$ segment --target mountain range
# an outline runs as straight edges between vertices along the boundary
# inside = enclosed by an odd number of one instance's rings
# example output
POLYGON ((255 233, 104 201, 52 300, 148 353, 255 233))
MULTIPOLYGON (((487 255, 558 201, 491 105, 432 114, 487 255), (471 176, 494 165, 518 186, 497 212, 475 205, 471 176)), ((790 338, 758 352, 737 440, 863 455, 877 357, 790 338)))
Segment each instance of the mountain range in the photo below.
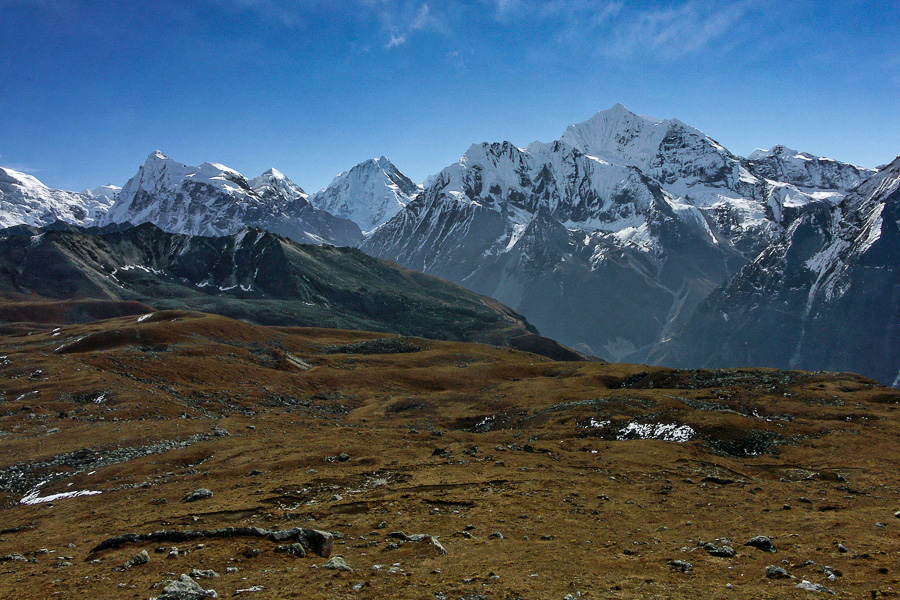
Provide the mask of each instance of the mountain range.
MULTIPOLYGON (((858 267, 897 239, 885 219, 865 220, 875 207, 892 203, 874 182, 891 176, 892 164, 877 171, 779 146, 740 157, 706 134, 678 120, 639 116, 618 105, 566 129, 558 140, 520 148, 510 142, 474 144, 459 161, 417 186, 384 157, 367 161, 339 175, 329 187, 310 195, 274 169, 252 180, 216 162, 190 168, 155 152, 118 194, 113 188, 78 194, 47 189, 33 178, 19 186, 5 181, 31 177, 5 170, 3 225, 22 223, 38 226, 57 220, 84 226, 150 222, 171 233, 228 237, 248 227, 265 229, 302 243, 355 245, 367 253, 451 281, 498 300, 527 317, 544 335, 606 360, 668 364, 751 365, 855 370, 891 382, 897 374, 898 360, 888 351, 877 368, 865 345, 838 344, 843 350, 823 363, 816 336, 791 334, 791 327, 780 328, 774 297, 795 292, 798 279, 812 280, 806 294, 819 298, 825 289, 850 289, 836 301, 829 296, 827 312, 790 302, 790 319, 828 323, 855 321, 863 296, 890 313, 888 322, 897 321, 897 303, 891 304, 890 261, 877 259, 879 269, 858 267), (759 352, 748 352, 737 330, 749 326, 751 313, 771 326, 755 326, 759 352), (764 273, 775 274, 766 279, 766 303, 745 290, 759 290, 764 273), (864 227, 879 243, 851 243, 864 227), (715 309, 728 298, 728 311, 715 309), (863 271, 877 284, 862 282, 863 271), (731 326, 717 321, 724 312, 731 326)), ((829 337, 834 344, 850 332, 829 337)), ((883 342, 896 349, 896 336, 883 342)))
POLYGON ((566 360, 582 360, 579 355, 551 340, 540 337, 525 319, 495 300, 477 295, 457 285, 365 255, 354 248, 301 244, 261 229, 246 229, 229 236, 210 237, 167 233, 149 222, 135 227, 105 229, 68 227, 38 229, 25 225, 0 230, 0 296, 22 299, 94 299, 147 304, 157 309, 189 309, 219 314, 263 325, 321 327, 387 332, 436 339, 479 342, 528 350, 566 360))
POLYGON ((698 309, 680 336, 663 345, 656 361, 678 366, 772 364, 807 370, 848 370, 865 374, 896 387, 900 386, 900 157, 852 191, 836 207, 820 207, 795 219, 781 236, 723 286, 717 289, 698 309))
POLYGON ((607 360, 647 361, 659 344, 675 334, 710 293, 777 240, 800 214, 834 207, 852 187, 867 179, 873 172, 852 165, 782 151, 758 152, 754 161, 736 156, 705 134, 677 120, 660 120, 639 116, 618 105, 568 129, 557 142, 519 148, 509 142, 473 145, 458 163, 443 170, 403 212, 362 241, 362 250, 451 280, 498 299, 529 317, 545 334, 607 360), (789 182, 770 179, 756 168, 757 162, 765 173, 787 173, 789 182), (826 189, 811 189, 805 183, 828 181, 826 189))

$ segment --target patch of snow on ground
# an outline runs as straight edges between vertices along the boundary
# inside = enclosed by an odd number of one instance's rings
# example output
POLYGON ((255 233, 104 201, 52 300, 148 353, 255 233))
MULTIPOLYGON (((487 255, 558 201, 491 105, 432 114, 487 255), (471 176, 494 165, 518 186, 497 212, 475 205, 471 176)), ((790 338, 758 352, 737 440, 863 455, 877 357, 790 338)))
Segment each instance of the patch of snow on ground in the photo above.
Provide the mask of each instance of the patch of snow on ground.
POLYGON ((137 322, 140 323, 146 320, 155 314, 156 313, 149 313, 138 317, 137 322))
POLYGON ((125 265, 116 270, 113 274, 119 270, 125 271, 136 270, 141 270, 145 272, 160 275, 164 273, 164 271, 156 269, 142 265, 133 264, 131 265, 125 265))
POLYGON ((66 492, 44 496, 39 496, 41 486, 47 482, 43 482, 35 488, 20 500, 19 503, 25 505, 33 505, 41 503, 52 502, 61 499, 101 494, 101 491, 82 490, 80 491, 66 492))
POLYGON ((664 441, 683 442, 689 441, 695 436, 695 431, 690 427, 686 425, 664 424, 660 423, 650 424, 643 424, 631 422, 618 432, 617 436, 617 440, 638 439, 651 439, 664 441))

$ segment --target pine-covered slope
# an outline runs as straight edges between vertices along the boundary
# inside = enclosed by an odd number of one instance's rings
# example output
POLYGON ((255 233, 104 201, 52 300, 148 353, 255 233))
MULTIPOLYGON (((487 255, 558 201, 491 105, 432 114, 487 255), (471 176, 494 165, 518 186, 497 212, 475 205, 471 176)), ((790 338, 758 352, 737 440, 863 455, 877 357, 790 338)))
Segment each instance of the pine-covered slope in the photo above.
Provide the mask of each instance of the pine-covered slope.
POLYGON ((251 181, 236 171, 217 163, 205 163, 197 168, 181 164, 157 151, 151 154, 135 176, 123 187, 115 204, 101 223, 152 223, 169 232, 194 235, 217 236, 231 235, 247 227, 258 227, 303 243, 345 245, 353 245, 359 241, 361 233, 355 224, 311 207, 303 190, 274 169, 251 181))
POLYGON ((311 195, 309 200, 315 207, 340 217, 352 220, 360 226, 364 233, 368 233, 389 220, 404 208, 422 189, 402 173, 384 156, 358 164, 348 171, 340 173, 329 186, 311 195))
POLYGON ((833 208, 826 205, 805 214, 791 224, 780 239, 764 251, 704 303, 685 329, 664 347, 657 359, 667 364, 702 366, 768 366, 805 369, 850 370, 900 386, 900 157, 873 175, 833 208))

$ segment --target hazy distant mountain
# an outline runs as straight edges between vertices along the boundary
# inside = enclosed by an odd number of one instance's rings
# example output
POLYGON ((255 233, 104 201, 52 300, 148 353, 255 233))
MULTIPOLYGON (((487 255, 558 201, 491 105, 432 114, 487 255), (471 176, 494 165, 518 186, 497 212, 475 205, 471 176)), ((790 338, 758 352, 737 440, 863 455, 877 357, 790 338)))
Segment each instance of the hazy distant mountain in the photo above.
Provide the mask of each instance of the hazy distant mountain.
POLYGON ((339 218, 314 208, 301 188, 273 169, 251 181, 232 169, 218 163, 205 163, 198 167, 182 165, 158 151, 151 154, 135 176, 122 188, 117 200, 100 224, 129 222, 135 224, 151 222, 168 232, 212 236, 230 235, 247 227, 258 227, 303 243, 321 244, 352 245, 359 241, 362 233, 353 222, 339 218))
POLYGON ((340 173, 329 186, 311 195, 309 199, 314 206, 339 217, 349 219, 358 224, 365 234, 370 232, 394 216, 412 200, 422 189, 402 173, 385 157, 381 157, 363 162, 348 171, 340 173))
POLYGON ((900 385, 900 157, 876 173, 834 207, 824 205, 797 218, 782 236, 705 301, 684 331, 667 344, 657 358, 666 364, 704 366, 769 366, 787 368, 829 370, 851 370, 896 386, 900 385))
POLYGON ((99 189, 80 193, 58 190, 49 188, 33 176, 6 168, 0 168, 0 228, 24 224, 35 226, 42 226, 58 221, 72 224, 88 226, 95 224, 109 208, 114 200, 113 188, 103 191, 99 189))
POLYGON ((839 201, 844 191, 831 188, 821 195, 753 171, 753 162, 732 154, 710 137, 679 121, 641 117, 618 105, 566 130, 559 141, 520 148, 508 143, 473 145, 459 161, 431 179, 428 188, 395 217, 367 237, 359 246, 367 252, 446 278, 496 298, 524 314, 548 335, 609 360, 645 360, 657 345, 685 322, 704 298, 782 234, 795 218, 839 201))

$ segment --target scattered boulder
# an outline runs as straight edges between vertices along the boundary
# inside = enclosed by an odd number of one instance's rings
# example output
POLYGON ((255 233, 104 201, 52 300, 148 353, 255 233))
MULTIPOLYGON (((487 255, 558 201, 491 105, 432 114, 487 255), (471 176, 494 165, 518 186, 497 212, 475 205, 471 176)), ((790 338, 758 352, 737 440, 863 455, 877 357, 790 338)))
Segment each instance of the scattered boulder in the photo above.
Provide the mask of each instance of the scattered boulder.
POLYGON ((200 500, 209 498, 213 496, 213 492, 210 490, 205 488, 201 488, 191 492, 184 497, 182 502, 192 502, 200 500))
POLYGON ((169 582, 164 588, 162 594, 156 598, 150 600, 201 600, 207 598, 218 598, 217 592, 211 589, 205 590, 190 577, 183 573, 177 580, 169 582))
POLYGON ((275 552, 288 554, 295 557, 302 558, 306 556, 306 551, 302 544, 298 543, 292 543, 294 544, 280 545, 275 548, 275 552))
MULTIPOLYGON (((283 542, 295 540, 301 543, 305 549, 325 558, 331 556, 334 538, 331 533, 312 529, 298 528, 272 531, 257 527, 226 527, 218 529, 181 531, 175 530, 161 530, 144 534, 130 533, 112 537, 101 542, 89 551, 93 553, 133 543, 156 542, 185 542, 199 539, 249 537, 264 538, 277 542, 283 542)), ((177 556, 177 549, 173 548, 174 555, 177 556)))
POLYGON ((848 553, 849 549, 841 543, 837 544, 837 549, 839 553, 848 553))
POLYGON ((130 568, 144 564, 149 563, 150 559, 149 553, 145 550, 142 550, 134 556, 125 563, 124 568, 130 568))
POLYGON ((843 577, 843 572, 830 566, 824 565, 819 565, 822 572, 829 580, 834 581, 838 577, 843 577))
POLYGON ((687 561, 681 560, 673 560, 669 561, 668 565, 673 571, 677 571, 685 573, 693 569, 693 565, 687 561))
POLYGON ((194 568, 191 572, 190 576, 194 579, 205 579, 218 578, 221 576, 215 571, 210 569, 204 570, 194 568))
POLYGON ((343 558, 343 557, 339 555, 335 555, 322 565, 322 568, 334 570, 347 571, 352 572, 355 570, 349 566, 343 558))
POLYGON ((257 585, 249 588, 237 589, 232 596, 236 596, 248 593, 253 593, 262 591, 264 588, 261 586, 257 585))
POLYGON ((775 545, 769 537, 760 535, 752 538, 743 545, 756 548, 765 552, 776 553, 777 549, 775 545))
POLYGON ((28 560, 24 556, 18 553, 12 553, 7 555, 0 557, 0 562, 23 562, 28 560))
POLYGON ((429 536, 430 540, 429 541, 432 546, 436 550, 438 554, 443 555, 447 555, 448 553, 447 551, 438 540, 436 536, 429 536))
POLYGON ((766 567, 766 577, 770 579, 788 579, 792 576, 782 567, 773 565, 766 567))
POLYGON ((495 531, 488 536, 490 538, 496 539, 500 539, 500 540, 504 539, 504 535, 499 531, 495 531))
POLYGON ((388 537, 399 539, 404 542, 422 543, 421 542, 429 543, 439 554, 444 555, 448 554, 447 550, 441 545, 436 536, 425 534, 406 534, 401 531, 396 531, 388 534, 388 537))
POLYGON ((726 545, 718 546, 712 543, 705 543, 703 546, 710 555, 718 557, 732 558, 736 555, 736 551, 731 547, 726 545))
POLYGON ((802 590, 819 593, 828 593, 833 594, 835 593, 820 584, 814 583, 804 579, 798 584, 795 587, 802 590))

